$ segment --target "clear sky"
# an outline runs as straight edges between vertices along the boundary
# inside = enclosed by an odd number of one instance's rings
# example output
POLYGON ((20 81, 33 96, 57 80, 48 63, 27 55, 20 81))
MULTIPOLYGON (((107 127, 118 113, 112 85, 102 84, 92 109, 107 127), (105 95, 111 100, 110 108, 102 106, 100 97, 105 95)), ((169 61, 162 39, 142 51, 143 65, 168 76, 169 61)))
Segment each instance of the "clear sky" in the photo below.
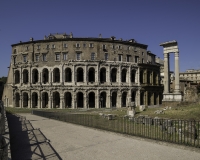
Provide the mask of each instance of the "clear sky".
MULTIPOLYGON (((101 32, 103 39, 114 35, 117 39, 122 38, 123 40, 134 39, 140 43, 148 45, 148 49, 159 57, 163 58, 163 48, 159 44, 166 41, 177 40, 179 45, 180 65, 180 71, 184 71, 187 69, 200 69, 200 0, 0 0, 0 76, 7 76, 10 63, 11 53, 11 44, 28 41, 32 37, 36 40, 42 39, 50 33, 61 33, 66 32, 68 35, 71 31, 75 37, 97 37, 101 32)), ((174 55, 171 53, 171 70, 174 70, 174 55)))

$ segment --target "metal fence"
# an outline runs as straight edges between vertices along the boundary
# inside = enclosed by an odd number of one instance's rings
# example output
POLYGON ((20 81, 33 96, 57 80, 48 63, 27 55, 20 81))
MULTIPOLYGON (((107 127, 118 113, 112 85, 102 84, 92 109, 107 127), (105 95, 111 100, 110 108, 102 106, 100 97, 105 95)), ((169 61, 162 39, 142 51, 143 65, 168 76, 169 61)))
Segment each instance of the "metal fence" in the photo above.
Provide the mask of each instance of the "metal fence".
POLYGON ((169 142, 196 147, 200 147, 200 122, 193 120, 177 120, 165 119, 153 118, 142 116, 135 118, 123 117, 119 117, 111 115, 103 115, 105 114, 99 115, 78 114, 74 114, 55 112, 49 112, 32 110, 32 114, 45 117, 47 118, 54 119, 80 125, 101 129, 119 133, 143 137, 156 140, 169 142))

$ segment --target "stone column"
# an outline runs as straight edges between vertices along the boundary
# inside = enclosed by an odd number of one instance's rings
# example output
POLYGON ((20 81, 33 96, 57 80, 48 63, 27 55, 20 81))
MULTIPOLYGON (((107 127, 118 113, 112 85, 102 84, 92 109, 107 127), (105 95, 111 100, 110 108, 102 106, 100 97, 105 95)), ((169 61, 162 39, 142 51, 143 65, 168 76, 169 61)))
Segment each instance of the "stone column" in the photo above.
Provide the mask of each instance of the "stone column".
POLYGON ((169 86, 170 82, 169 77, 169 53, 164 53, 164 93, 169 93, 169 86))
POLYGON ((179 52, 175 52, 175 88, 174 93, 180 93, 179 78, 179 52))

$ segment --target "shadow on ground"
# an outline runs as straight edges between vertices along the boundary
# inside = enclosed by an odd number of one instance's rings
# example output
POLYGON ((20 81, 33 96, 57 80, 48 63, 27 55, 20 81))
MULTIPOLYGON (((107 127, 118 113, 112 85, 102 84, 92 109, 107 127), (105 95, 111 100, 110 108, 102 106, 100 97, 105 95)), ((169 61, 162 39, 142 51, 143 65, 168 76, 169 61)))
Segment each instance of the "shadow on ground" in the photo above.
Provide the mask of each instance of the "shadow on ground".
POLYGON ((11 156, 13 160, 17 160, 38 159, 46 159, 61 160, 61 158, 56 151, 51 145, 50 142, 40 130, 41 129, 34 129, 32 125, 29 120, 26 120, 26 118, 21 116, 9 114, 7 114, 8 123, 10 131, 10 136, 11 152, 11 156))

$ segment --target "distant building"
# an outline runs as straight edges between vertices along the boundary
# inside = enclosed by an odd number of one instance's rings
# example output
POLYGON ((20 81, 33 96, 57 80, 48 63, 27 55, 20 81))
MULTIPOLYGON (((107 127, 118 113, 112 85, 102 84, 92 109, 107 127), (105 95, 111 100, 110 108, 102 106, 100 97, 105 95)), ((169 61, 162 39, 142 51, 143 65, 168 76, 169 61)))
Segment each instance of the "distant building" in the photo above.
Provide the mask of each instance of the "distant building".
POLYGON ((43 40, 38 40, 34 41, 32 37, 29 42, 22 42, 12 45, 12 57, 8 75, 7 83, 4 90, 3 96, 4 104, 10 107, 46 108, 106 108, 115 108, 128 107, 130 100, 135 102, 137 106, 142 105, 158 105, 162 103, 162 99, 163 85, 160 84, 160 67, 155 62, 155 55, 147 50, 147 45, 141 44, 132 39, 127 41, 121 39, 116 40, 114 36, 107 38, 100 36, 97 38, 87 38, 73 37, 73 34, 50 34, 49 36, 45 36, 43 40))
POLYGON ((180 79, 182 79, 192 81, 195 83, 200 83, 200 70, 190 69, 186 70, 185 72, 181 72, 180 75, 180 79))

